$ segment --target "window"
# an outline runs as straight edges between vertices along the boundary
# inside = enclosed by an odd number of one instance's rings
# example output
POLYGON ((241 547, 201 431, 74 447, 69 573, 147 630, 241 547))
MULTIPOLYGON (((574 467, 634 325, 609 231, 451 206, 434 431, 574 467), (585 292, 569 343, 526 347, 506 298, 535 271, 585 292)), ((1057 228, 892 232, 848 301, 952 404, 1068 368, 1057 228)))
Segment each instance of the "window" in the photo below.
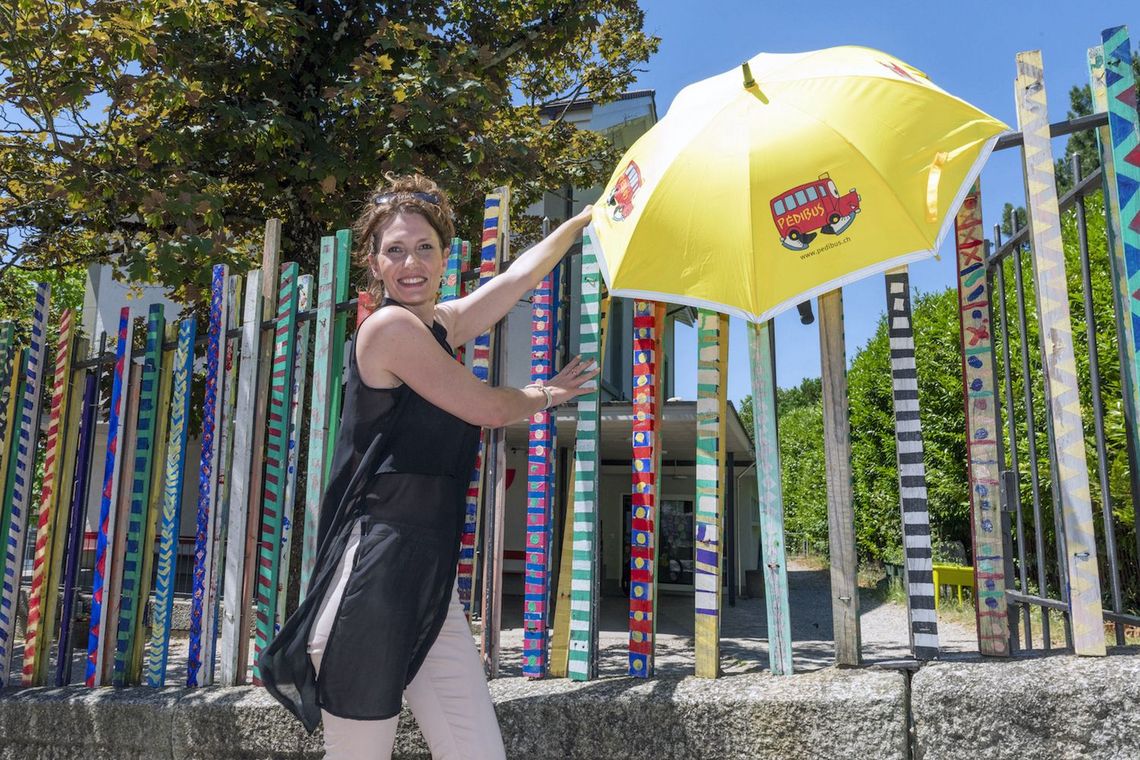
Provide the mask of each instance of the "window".
POLYGON ((788 211, 794 210, 797 206, 797 205, 792 195, 789 195, 784 198, 784 202, 788 211))
POLYGON ((784 204, 783 199, 777 199, 774 203, 774 209, 775 213, 781 215, 785 213, 785 208, 784 204))
POLYGON ((810 186, 806 189, 806 193, 808 200, 812 201, 816 201, 818 199, 818 195, 814 186, 810 186))
POLYGON ((795 198, 799 206, 800 205, 804 205, 807 201, 806 195, 803 190, 795 192, 795 198))

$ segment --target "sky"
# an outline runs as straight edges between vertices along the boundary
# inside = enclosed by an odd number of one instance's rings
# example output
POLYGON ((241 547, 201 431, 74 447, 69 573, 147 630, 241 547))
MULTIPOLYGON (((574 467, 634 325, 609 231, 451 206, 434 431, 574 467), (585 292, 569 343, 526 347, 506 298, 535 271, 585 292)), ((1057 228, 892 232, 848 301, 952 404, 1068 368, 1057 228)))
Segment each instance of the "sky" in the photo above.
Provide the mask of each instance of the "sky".
MULTIPOLYGON (((814 0, 810 2, 645 0, 646 31, 661 37, 659 52, 649 60, 635 87, 655 90, 659 117, 664 116, 675 95, 686 85, 733 68, 759 52, 791 53, 849 44, 866 46, 886 51, 926 73, 938 85, 1015 128, 1017 121, 1013 92, 1016 53, 1027 50, 1042 50, 1050 122, 1066 119, 1071 86, 1087 84, 1086 50, 1099 43, 1102 29, 1127 24, 1135 50, 1140 32, 1139 1, 1018 3, 966 0, 945 3, 814 0)), ((794 309, 775 318, 777 385, 787 388, 819 373, 818 322, 803 327, 794 309)), ((872 337, 885 306, 883 276, 878 274, 843 289, 847 361, 872 337)), ((995 152, 980 175, 985 229, 991 231, 1005 202, 1025 205, 1019 148, 995 152)), ((910 265, 911 289, 924 292, 940 291, 955 284, 953 233, 936 258, 910 265)), ((744 322, 731 320, 728 398, 735 403, 751 392, 744 322)), ((696 330, 677 327, 674 396, 696 398, 696 330)), ((1065 138, 1054 139, 1054 154, 1063 155, 1065 138)))

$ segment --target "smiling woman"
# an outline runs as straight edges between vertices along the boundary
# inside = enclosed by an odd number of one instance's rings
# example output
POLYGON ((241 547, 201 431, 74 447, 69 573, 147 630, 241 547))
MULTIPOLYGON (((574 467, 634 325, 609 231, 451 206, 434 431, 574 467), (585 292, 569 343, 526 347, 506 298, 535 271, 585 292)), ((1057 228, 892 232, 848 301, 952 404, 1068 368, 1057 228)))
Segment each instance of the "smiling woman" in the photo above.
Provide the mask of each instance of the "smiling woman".
POLYGON ((361 259, 370 274, 370 292, 381 305, 359 325, 350 347, 342 421, 319 521, 317 558, 305 600, 265 651, 258 666, 266 688, 312 731, 323 722, 327 758, 389 758, 402 698, 406 698, 435 758, 502 758, 505 753, 481 665, 455 589, 465 492, 477 450, 480 426, 498 427, 581 395, 597 368, 575 357, 548 383, 520 389, 486 385, 454 359, 453 348, 490 328, 563 257, 590 217, 589 207, 514 261, 510 269, 465 298, 435 303, 445 265, 443 242, 455 235, 447 196, 429 178, 393 176, 371 199, 356 225, 361 259))

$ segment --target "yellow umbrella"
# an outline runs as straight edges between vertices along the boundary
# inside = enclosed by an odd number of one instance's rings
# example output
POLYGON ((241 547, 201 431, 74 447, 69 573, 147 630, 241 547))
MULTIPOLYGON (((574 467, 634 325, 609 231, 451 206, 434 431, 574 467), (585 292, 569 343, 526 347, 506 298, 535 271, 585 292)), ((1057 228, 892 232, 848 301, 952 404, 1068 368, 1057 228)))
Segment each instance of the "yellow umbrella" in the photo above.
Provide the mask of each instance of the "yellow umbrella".
POLYGON ((950 229, 957 209, 1006 125, 937 87, 922 73, 890 55, 862 47, 839 47, 799 54, 761 54, 733 70, 684 88, 664 118, 628 149, 593 211, 593 238, 601 246, 603 275, 612 294, 705 307, 760 322, 796 303, 858 279, 933 254, 950 229))

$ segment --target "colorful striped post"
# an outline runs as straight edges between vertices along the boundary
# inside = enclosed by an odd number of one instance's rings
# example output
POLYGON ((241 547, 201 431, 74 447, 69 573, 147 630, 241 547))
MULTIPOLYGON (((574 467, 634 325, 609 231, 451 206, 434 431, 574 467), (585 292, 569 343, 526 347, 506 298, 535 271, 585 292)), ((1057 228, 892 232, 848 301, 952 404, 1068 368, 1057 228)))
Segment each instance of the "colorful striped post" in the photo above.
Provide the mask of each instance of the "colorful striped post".
POLYGON ((201 678, 203 644, 202 639, 203 629, 209 635, 213 627, 210 619, 213 608, 211 579, 216 558, 210 550, 217 510, 218 466, 222 407, 218 402, 219 384, 225 380, 221 373, 227 321, 228 267, 225 263, 213 266, 212 273, 206 355, 206 367, 196 523, 186 686, 195 687, 206 679, 201 678))
POLYGON ((133 649, 142 646, 142 641, 135 638, 137 617, 140 609, 148 601, 141 596, 143 553, 149 508, 153 466, 154 435, 157 427, 157 396, 165 322, 164 307, 160 304, 153 304, 148 311, 144 360, 141 375, 137 428, 126 432, 134 435, 135 454, 130 461, 124 459, 124 468, 130 468, 129 512, 125 528, 121 589, 112 682, 116 687, 129 684, 130 663, 134 660, 133 649))
MULTIPOLYGON (((155 429, 149 495, 143 537, 142 561, 138 596, 144 609, 151 597, 152 579, 154 573, 156 546, 162 509, 161 495, 164 486, 166 457, 173 388, 173 365, 178 332, 178 323, 167 322, 164 326, 158 388, 155 404, 157 423, 155 429)), ((149 616, 141 614, 135 616, 134 642, 127 680, 131 684, 141 684, 143 660, 148 639, 149 616)))
MULTIPOLYGON (((570 572, 561 574, 561 583, 569 583, 569 631, 567 671, 570 679, 582 681, 596 678, 598 667, 598 613, 600 602, 599 512, 600 440, 600 381, 596 378, 584 385, 591 390, 577 399, 578 420, 573 463, 573 486, 572 529, 568 531, 570 551, 564 547, 564 556, 571 556, 570 572)), ((594 360, 601 369, 604 355, 608 297, 604 297, 597 248, 587 231, 583 236, 581 301, 579 353, 583 361, 594 360)))
POLYGON ((330 447, 327 442, 331 412, 329 386, 332 376, 333 357, 332 343, 335 338, 334 307, 335 238, 330 236, 321 238, 315 325, 309 432, 308 461, 306 481, 305 511, 299 601, 304 600, 310 582, 316 555, 320 507, 326 484, 325 474, 328 470, 326 460, 330 447))
POLYGON ((645 678, 653 676, 656 617, 658 510, 658 468, 660 457, 659 414, 660 409, 661 335, 664 309, 662 304, 639 300, 634 302, 633 331, 633 457, 630 574, 629 675, 645 678))
POLYGON ((999 399, 996 390, 996 374, 990 320, 991 310, 989 284, 985 262, 985 243, 982 231, 982 209, 979 184, 975 183, 965 199, 956 219, 956 238, 959 308, 967 452, 967 471, 970 489, 977 629, 980 654, 1008 656, 1010 634, 1006 596, 1005 555, 1002 533, 1000 478, 998 409, 999 399))
POLYGON ((111 551, 116 530, 118 493, 123 458, 118 455, 120 446, 125 440, 124 429, 126 420, 124 400, 130 377, 130 354, 133 335, 133 324, 129 308, 125 307, 120 311, 109 415, 108 432, 97 541, 85 682, 88 687, 102 686, 104 669, 104 640, 108 625, 113 619, 109 616, 110 606, 109 584, 111 567, 118 561, 111 551))
POLYGON ((190 386, 194 359, 195 317, 188 317, 179 323, 178 341, 173 368, 173 400, 166 460, 158 554, 158 560, 151 636, 147 652, 146 684, 153 687, 164 686, 169 650, 170 626, 173 603, 173 586, 176 567, 178 530, 184 473, 188 415, 190 410, 190 386))
MULTIPOLYGON (((294 529, 296 493, 300 439, 303 423, 304 399, 306 388, 310 323, 298 321, 296 332, 296 343, 290 402, 287 467, 280 553, 281 561, 278 576, 277 605, 274 628, 275 634, 284 624, 290 580, 291 546, 294 529)), ((298 314, 309 310, 313 291, 313 275, 300 275, 297 279, 297 306, 298 314)))
MULTIPOLYGON (((0 579, 4 579, 7 562, 7 548, 12 526, 14 494, 18 485, 16 475, 20 430, 20 423, 16 412, 23 399, 23 389, 29 350, 23 347, 14 353, 6 406, 8 424, 4 433, 4 445, 0 452, 0 459, 4 466, 0 474, 3 478, 3 487, 0 491, 0 539, 5 544, 4 552, 0 554, 0 579)), ((7 683, 7 665, 4 665, 4 671, 0 675, 0 684, 7 683)), ((0 621, 4 620, 7 613, 0 608, 0 621)))
POLYGON ((721 611, 723 510, 725 481, 725 438, 727 403, 728 316, 701 309, 697 319, 698 355, 697 380, 697 435, 696 446, 694 579, 695 593, 695 673, 698 677, 715 678, 720 674, 719 644, 721 611))
MULTIPOLYGON (((7 476, 9 460, 14 449, 15 419, 19 373, 20 352, 15 341, 15 325, 10 322, 0 323, 0 503, 9 485, 7 476)), ((2 577, 2 555, 0 555, 0 577, 2 577)))
POLYGON ((77 438, 77 453, 75 486, 68 523, 59 633, 57 649, 55 683, 57 687, 68 685, 71 680, 71 632, 79 566, 85 531, 86 505, 91 472, 94 431, 98 409, 97 389, 99 370, 84 372, 84 391, 82 397, 82 408, 77 438))
MULTIPOLYGON (((547 632, 549 597, 549 545, 553 490, 551 479, 554 463, 553 453, 554 419, 552 410, 542 410, 531 418, 528 436, 528 452, 523 624, 523 675, 533 678, 543 678, 547 672, 547 632)), ((548 382, 554 373, 554 341, 556 333, 553 294, 558 268, 554 268, 534 290, 532 304, 531 382, 541 384, 548 382)))
POLYGON ((899 267, 885 273, 895 432, 907 594, 910 647, 916 659, 927 660, 937 656, 939 649, 935 601, 937 590, 933 584, 932 548, 924 462, 924 449, 921 428, 909 277, 906 267, 899 267))
POLYGON ((459 298, 461 257, 463 249, 462 241, 457 237, 452 239, 449 249, 449 253, 440 290, 440 302, 446 302, 459 298))
POLYGON ((297 310, 297 287, 298 265, 292 262, 283 265, 280 276, 269 405, 267 447, 256 590, 255 657, 253 667, 253 684, 261 685, 257 660, 273 636, 277 602, 277 577, 280 566, 280 555, 288 450, 289 395, 292 388, 297 310))
POLYGON ((70 401, 70 377, 74 350, 72 310, 67 308, 61 315, 59 341, 56 354, 47 438, 43 480, 37 526, 32 582, 29 593, 22 677, 24 685, 38 686, 44 683, 53 627, 44 616, 48 597, 54 598, 59 571, 60 557, 54 552, 57 517, 70 503, 70 483, 63 483, 63 455, 68 433, 66 426, 70 401), (46 628, 41 636, 41 627, 46 628))
POLYGON ((790 623, 780 454, 777 427, 778 411, 776 407, 775 344, 774 326, 771 321, 748 324, 748 335, 753 405, 753 430, 756 449, 756 473, 767 621, 769 669, 774 675, 790 675, 793 671, 790 623))
MULTIPOLYGON (((1105 640, 1094 527, 1073 340, 1052 155, 1041 51, 1028 51, 1017 54, 1018 73, 1015 88, 1019 125, 1024 137, 1025 173, 1028 187, 1030 227, 1034 251, 1032 258, 1041 335, 1050 337, 1044 343, 1045 389, 1051 415, 1049 422, 1053 437, 1063 525, 1074 650, 1079 655, 1105 655, 1105 640)), ((1106 44, 1109 59, 1116 55, 1116 48, 1106 44)), ((1117 164, 1118 181, 1127 168, 1117 164)), ((1120 82, 1109 82, 1110 99, 1115 85, 1120 82)))
POLYGON ((840 665, 858 665, 860 661, 859 601, 856 581, 857 569, 851 465, 851 453, 842 293, 839 289, 822 294, 818 300, 821 359, 821 379, 824 431, 825 466, 827 479, 831 592, 836 661, 840 665))
MULTIPOLYGON (((486 673, 489 678, 497 678, 500 650, 501 609, 505 502, 506 453, 504 428, 489 430, 484 455, 486 488, 482 502, 484 537, 481 650, 486 673)), ((486 219, 489 208, 485 206, 485 221, 483 233, 484 256, 489 243, 494 246, 494 260, 496 273, 509 259, 509 191, 507 187, 498 187, 487 200, 494 196, 497 200, 492 219, 486 219)), ((505 333, 506 323, 504 319, 493 328, 494 335, 490 357, 489 383, 497 386, 505 373, 507 344, 505 333)))
MULTIPOLYGON (((470 618, 474 593, 475 551, 484 484, 484 474, 488 431, 482 431, 475 466, 466 492, 465 505, 465 520, 461 540, 458 567, 458 592, 465 611, 470 618)), ((490 194, 485 198, 483 236, 478 283, 480 287, 485 284, 497 273, 498 249, 498 231, 501 201, 500 196, 490 194)), ((489 381, 492 330, 474 338, 472 350, 472 371, 479 380, 485 382, 489 381)))

